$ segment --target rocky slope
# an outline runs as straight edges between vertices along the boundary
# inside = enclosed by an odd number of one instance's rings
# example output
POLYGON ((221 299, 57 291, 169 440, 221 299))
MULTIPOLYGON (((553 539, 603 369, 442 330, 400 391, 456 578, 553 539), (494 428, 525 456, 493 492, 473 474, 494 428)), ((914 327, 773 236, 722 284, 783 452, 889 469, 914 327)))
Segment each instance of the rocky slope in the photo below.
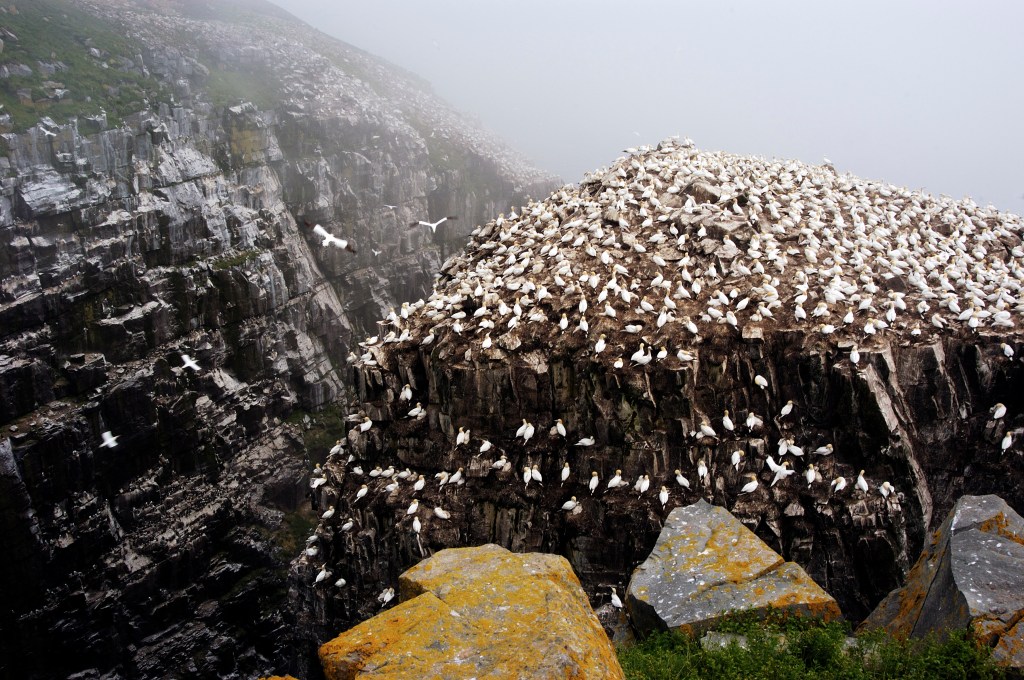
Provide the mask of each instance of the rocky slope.
MULTIPOLYGON (((67 96, 89 109, 90 87, 114 88, 156 82, 145 111, 53 120, 45 117, 25 130, 8 116, 0 160, 0 419, 7 438, 0 441, 0 530, 6 548, 0 580, 0 675, 164 678, 170 670, 213 677, 244 676, 297 664, 294 639, 312 636, 294 625, 283 574, 309 516, 309 463, 302 430, 331 423, 330 404, 345 391, 345 357, 391 305, 424 295, 443 259, 460 247, 471 228, 552 183, 432 97, 420 82, 257 1, 224 3, 43 0, 28 7, 70 31, 53 39, 67 96), (96 24, 113 28, 130 58, 110 52, 84 31, 96 24), (308 226, 316 223, 356 244, 357 254, 322 245, 308 226), (434 233, 407 223, 447 214, 460 216, 434 233), (105 431, 117 436, 117 447, 100 447, 105 431), (101 87, 81 74, 110 74, 101 87)), ((21 58, 11 30, 0 58, 10 74, 21 58)), ((19 112, 62 111, 29 91, 19 112)), ((46 69, 26 62, 17 77, 31 79, 46 69)))
POLYGON ((433 293, 390 321, 401 342, 366 341, 353 370, 360 397, 352 409, 359 422, 324 467, 316 503, 335 512, 315 529, 320 551, 315 564, 303 555, 293 565, 293 589, 308 620, 326 635, 373 612, 375 595, 424 554, 451 545, 493 542, 515 550, 541 550, 565 555, 597 605, 650 553, 668 511, 702 498, 727 508, 787 560, 797 562, 856 622, 903 579, 931 528, 963 493, 996 493, 1021 508, 1020 398, 1021 220, 1015 215, 836 173, 833 168, 699 151, 688 142, 670 141, 642 150, 545 199, 476 229, 465 253, 447 266, 433 293), (344 587, 315 587, 320 562, 347 581, 344 587), (625 488, 608 488, 620 473, 625 488), (434 506, 452 515, 440 520, 434 506))

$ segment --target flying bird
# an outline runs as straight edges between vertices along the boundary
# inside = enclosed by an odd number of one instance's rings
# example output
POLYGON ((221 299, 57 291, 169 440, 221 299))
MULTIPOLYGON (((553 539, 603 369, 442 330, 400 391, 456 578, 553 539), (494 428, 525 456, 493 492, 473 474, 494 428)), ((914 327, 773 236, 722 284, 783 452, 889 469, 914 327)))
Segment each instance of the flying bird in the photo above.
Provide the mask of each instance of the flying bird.
POLYGON ((120 435, 115 436, 109 431, 104 431, 101 435, 103 441, 100 446, 112 449, 118 445, 117 440, 120 435))
POLYGON ((198 364, 187 354, 182 354, 181 356, 183 364, 183 368, 191 369, 197 372, 201 370, 198 364))
MULTIPOLYGON (((347 240, 336 237, 319 224, 313 225, 313 232, 317 235, 322 238, 322 246, 326 247, 332 245, 355 254, 357 252, 354 246, 347 240)), ((305 223, 309 226, 309 222, 305 223)))
POLYGON ((430 227, 432 233, 436 233, 436 228, 446 221, 458 219, 458 216, 451 215, 442 218, 435 222, 429 222, 420 220, 410 223, 409 227, 414 228, 420 226, 425 226, 430 227))

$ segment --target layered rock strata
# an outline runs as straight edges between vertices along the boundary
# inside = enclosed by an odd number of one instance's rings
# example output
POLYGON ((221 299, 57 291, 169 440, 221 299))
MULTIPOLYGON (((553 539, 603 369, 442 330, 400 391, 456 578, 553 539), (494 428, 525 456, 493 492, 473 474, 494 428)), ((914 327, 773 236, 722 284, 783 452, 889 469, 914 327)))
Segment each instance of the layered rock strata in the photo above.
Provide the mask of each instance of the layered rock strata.
POLYGON ((845 616, 859 621, 905 576, 932 523, 964 492, 999 491, 1012 506, 1021 504, 1019 446, 1021 418, 1019 340, 1022 223, 1017 216, 837 173, 828 167, 700 151, 687 142, 669 141, 626 158, 570 187, 478 228, 464 254, 447 265, 432 294, 387 322, 407 340, 389 345, 368 339, 352 373, 358 392, 351 431, 325 466, 317 503, 336 506, 336 518, 317 527, 330 564, 350 585, 328 597, 310 590, 314 570, 301 558, 293 565, 294 591, 315 622, 356 621, 369 614, 372 591, 433 550, 470 542, 565 554, 597 605, 649 554, 671 509, 702 499, 726 508, 783 558, 798 564, 838 602, 845 616), (430 513, 436 505, 452 516, 441 522, 430 513))
MULTIPOLYGON (((241 3, 242 14, 185 4, 119 2, 70 3, 68 7, 105 20, 137 47, 138 56, 117 69, 159 81, 149 109, 109 124, 103 116, 58 123, 44 118, 28 131, 3 133, 0 196, 0 405, 5 546, 13 558, 0 566, 0 598, 0 673, 44 677, 80 673, 163 678, 169 671, 224 677, 274 670, 303 672, 312 661, 312 633, 295 627, 283 579, 284 567, 307 534, 310 461, 301 434, 333 422, 331 412, 310 416, 345 393, 346 355, 389 307, 424 293, 443 259, 460 246, 471 227, 523 198, 540 175, 433 97, 421 83, 258 2, 241 3), (224 84, 243 75, 266 84, 264 102, 222 102, 224 84), (317 224, 356 244, 356 254, 322 245, 309 226, 317 224), (447 230, 408 229, 409 222, 440 213, 461 216, 447 230), (114 448, 101 447, 104 431, 117 438, 114 448)), ((83 42, 82 59, 97 58, 83 42)))

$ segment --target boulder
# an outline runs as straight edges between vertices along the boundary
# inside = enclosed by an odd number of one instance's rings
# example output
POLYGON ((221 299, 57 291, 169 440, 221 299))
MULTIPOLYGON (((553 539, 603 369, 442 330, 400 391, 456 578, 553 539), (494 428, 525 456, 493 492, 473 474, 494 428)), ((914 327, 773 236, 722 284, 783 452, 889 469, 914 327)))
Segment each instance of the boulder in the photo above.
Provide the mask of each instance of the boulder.
POLYGON ((923 637, 930 633, 943 634, 955 630, 969 630, 981 642, 993 647, 993 655, 997 663, 1024 670, 1024 535, 1024 519, 997 495, 962 496, 941 526, 933 533, 920 558, 910 571, 905 585, 889 594, 861 625, 864 630, 882 628, 901 637, 923 637))
POLYGON ((614 651, 567 560, 559 556, 535 553, 515 554, 493 544, 479 547, 442 550, 404 573, 399 580, 401 604, 353 628, 319 648, 325 675, 330 680, 349 679, 371 674, 375 678, 531 678, 624 678, 614 651))
POLYGON ((725 509, 701 500, 691 505, 675 508, 669 515, 652 553, 633 573, 627 593, 626 606, 635 627, 643 634, 659 630, 676 629, 695 635, 713 627, 716 622, 730 613, 750 612, 763 617, 772 612, 832 620, 842 616, 835 600, 812 580, 799 565, 786 561, 725 509))

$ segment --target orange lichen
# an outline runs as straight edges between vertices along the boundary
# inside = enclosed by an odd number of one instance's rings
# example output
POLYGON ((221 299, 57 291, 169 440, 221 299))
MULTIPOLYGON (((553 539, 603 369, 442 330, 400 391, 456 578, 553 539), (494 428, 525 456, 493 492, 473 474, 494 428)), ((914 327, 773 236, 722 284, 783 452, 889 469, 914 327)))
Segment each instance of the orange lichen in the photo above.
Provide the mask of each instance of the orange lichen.
POLYGON ((444 550, 406 572, 399 580, 403 603, 354 628, 321 647, 321 660, 329 680, 354 678, 356 673, 373 670, 375 677, 400 678, 539 677, 622 678, 616 655, 568 563, 562 557, 534 554, 516 555, 496 546, 444 550))

